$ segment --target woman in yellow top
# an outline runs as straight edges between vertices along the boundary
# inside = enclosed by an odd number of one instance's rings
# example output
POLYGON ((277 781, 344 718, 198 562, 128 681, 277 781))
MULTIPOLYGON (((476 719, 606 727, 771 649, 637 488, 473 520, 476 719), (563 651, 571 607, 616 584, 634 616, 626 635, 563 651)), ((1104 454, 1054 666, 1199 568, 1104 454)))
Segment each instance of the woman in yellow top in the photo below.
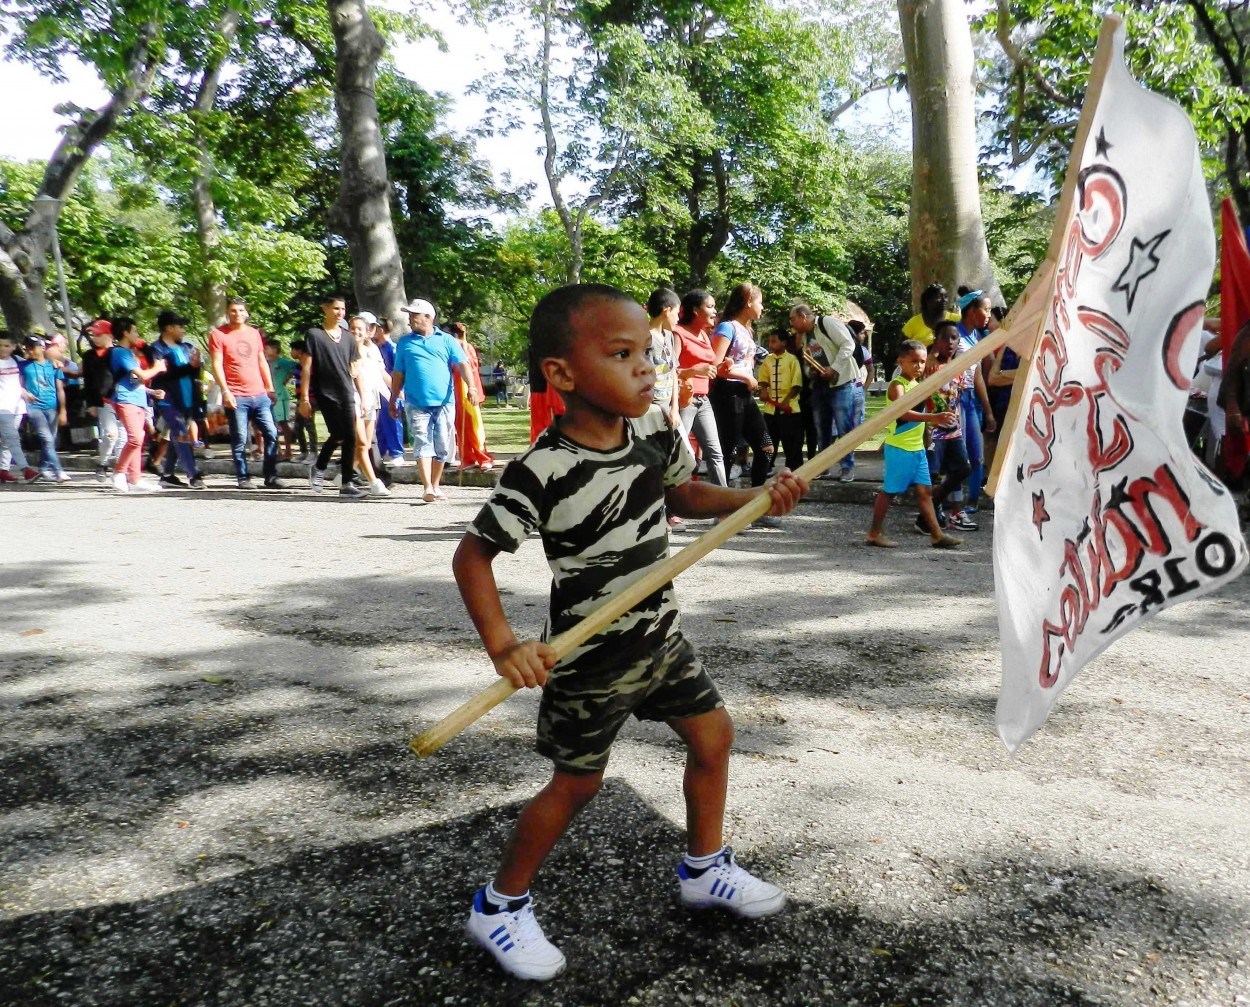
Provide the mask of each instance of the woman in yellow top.
POLYGON ((947 293, 940 283, 931 283, 922 293, 920 299, 920 312, 909 319, 903 327, 902 332, 905 339, 915 340, 927 348, 932 344, 934 337, 934 325, 945 319, 959 321, 961 316, 957 312, 947 311, 947 293))

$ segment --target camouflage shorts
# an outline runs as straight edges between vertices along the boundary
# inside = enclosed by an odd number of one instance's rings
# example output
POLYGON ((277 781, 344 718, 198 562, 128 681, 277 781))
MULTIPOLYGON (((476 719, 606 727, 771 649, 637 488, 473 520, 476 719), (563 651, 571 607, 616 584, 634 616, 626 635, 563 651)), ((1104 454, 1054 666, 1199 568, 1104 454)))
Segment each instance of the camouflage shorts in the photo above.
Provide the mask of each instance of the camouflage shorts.
POLYGON ((552 760, 557 770, 569 773, 598 773, 606 769, 612 744, 618 732, 632 713, 637 719, 666 721, 704 714, 723 706, 723 702, 689 642, 678 632, 667 637, 658 652, 630 665, 587 669, 574 666, 557 669, 544 688, 538 716, 536 751, 552 760))

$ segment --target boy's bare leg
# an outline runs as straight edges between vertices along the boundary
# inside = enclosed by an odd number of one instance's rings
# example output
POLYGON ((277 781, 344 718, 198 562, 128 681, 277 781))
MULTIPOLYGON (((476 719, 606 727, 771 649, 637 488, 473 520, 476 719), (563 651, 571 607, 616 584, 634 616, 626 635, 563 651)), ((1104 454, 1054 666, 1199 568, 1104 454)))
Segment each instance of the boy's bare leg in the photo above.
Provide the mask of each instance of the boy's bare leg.
MULTIPOLYGON (((885 519, 890 503, 890 497, 883 491, 879 491, 874 502, 871 528, 868 535, 868 539, 879 539, 883 537, 883 528, 885 519)), ((932 512, 931 501, 929 507, 932 512)))
POLYGON ((683 786, 687 815, 687 852, 694 857, 708 856, 723 849, 723 826, 728 780, 729 754, 734 738, 732 719, 724 708, 691 717, 668 721, 670 727, 681 737, 687 748, 687 760, 683 786))
POLYGON ((573 774, 556 770, 547 786, 528 802, 522 811, 493 884, 496 892, 501 896, 517 897, 527 892, 537 871, 578 812, 592 799, 601 787, 603 774, 573 774))
POLYGON ((423 488, 427 492, 432 491, 431 475, 432 459, 427 457, 417 457, 418 469, 423 488))
POLYGON ((944 537, 944 533, 938 523, 931 493, 930 487, 924 486, 916 486, 920 513, 930 532, 933 541, 938 541, 944 537))
POLYGON ((445 466, 445 462, 436 458, 432 462, 432 485, 435 490, 439 489, 442 474, 445 466))

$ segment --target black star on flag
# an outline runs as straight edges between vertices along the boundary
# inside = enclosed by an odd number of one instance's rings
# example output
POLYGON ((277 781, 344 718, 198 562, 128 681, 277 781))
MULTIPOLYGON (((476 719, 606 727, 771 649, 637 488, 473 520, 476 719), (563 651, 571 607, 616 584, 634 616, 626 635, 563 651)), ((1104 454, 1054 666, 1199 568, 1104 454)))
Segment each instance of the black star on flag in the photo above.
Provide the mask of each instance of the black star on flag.
POLYGON ((1131 313, 1138 288, 1141 282, 1156 271, 1161 263, 1156 253, 1158 247, 1170 233, 1169 228, 1143 243, 1134 236, 1130 248, 1130 260, 1114 284, 1111 290, 1125 293, 1127 300, 1127 311, 1131 313))
POLYGON ((1105 128, 1100 127, 1098 135, 1095 139, 1095 157, 1103 159, 1109 159, 1109 151, 1114 145, 1110 144, 1105 135, 1105 128))

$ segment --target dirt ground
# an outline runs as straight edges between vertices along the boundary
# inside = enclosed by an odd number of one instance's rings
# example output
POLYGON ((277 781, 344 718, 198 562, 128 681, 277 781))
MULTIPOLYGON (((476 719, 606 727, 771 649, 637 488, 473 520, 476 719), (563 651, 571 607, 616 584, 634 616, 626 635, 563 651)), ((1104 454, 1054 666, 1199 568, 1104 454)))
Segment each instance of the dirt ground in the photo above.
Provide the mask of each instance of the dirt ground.
MULTIPOLYGON (((778 530, 750 530, 678 580, 685 629, 717 680, 737 725, 728 828, 741 862, 789 889, 790 909, 762 923, 687 913, 678 904, 674 866, 682 851, 681 749, 663 725, 630 725, 616 745, 606 787, 559 847, 533 889, 540 921, 569 958, 569 971, 543 987, 504 978, 462 932, 470 896, 490 874, 520 804, 545 780, 547 765, 531 751, 536 695, 517 695, 429 760, 414 759, 405 741, 494 679, 450 579, 450 554, 486 492, 464 488, 447 505, 417 506, 410 486, 390 500, 351 504, 301 491, 251 496, 223 490, 120 499, 81 484, 0 493, 5 539, 0 576, 0 1003, 18 1005, 678 1005, 1180 1005, 1222 1007, 1250 1002, 1250 577, 1164 614, 1116 645, 1076 680, 1041 733, 1012 758, 993 734, 999 674, 988 517, 959 553, 936 553, 894 513, 898 551, 864 549, 867 507, 806 504, 778 530)), ((522 631, 539 630, 549 584, 538 541, 496 564, 508 611, 522 631)))

